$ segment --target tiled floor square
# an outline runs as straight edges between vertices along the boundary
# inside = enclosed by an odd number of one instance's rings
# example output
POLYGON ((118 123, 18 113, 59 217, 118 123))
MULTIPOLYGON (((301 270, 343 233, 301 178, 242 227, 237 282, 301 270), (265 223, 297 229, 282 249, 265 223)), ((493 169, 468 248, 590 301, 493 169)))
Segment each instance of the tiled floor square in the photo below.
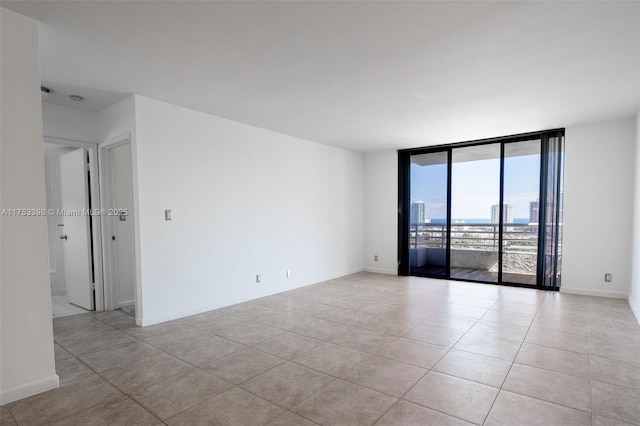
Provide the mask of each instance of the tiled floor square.
POLYGON ((588 355, 536 345, 524 343, 521 348, 516 358, 515 362, 531 366, 586 378, 590 378, 590 365, 588 355))
POLYGON ((591 357, 590 362, 591 378, 593 380, 636 389, 640 389, 640 363, 630 362, 606 358, 596 357, 591 357))
POLYGON ((139 393, 141 389, 168 378, 179 375, 187 374, 194 370, 190 365, 176 358, 163 353, 161 353, 155 356, 128 364, 103 371, 101 374, 104 378, 125 394, 132 395, 139 393))
POLYGON ((501 387, 512 365, 511 362, 500 359, 478 354, 452 349, 431 369, 438 372, 461 378, 499 388, 501 387))
POLYGON ((614 419, 633 424, 640 424, 640 404, 637 402, 640 401, 640 390, 634 389, 593 381, 592 386, 593 410, 594 414, 614 419))
POLYGON ((403 337, 445 347, 452 347, 465 333, 465 331, 457 329, 446 328, 427 323, 423 323, 418 325, 405 334, 403 337))
POLYGON ((81 381, 77 381, 62 387, 11 403, 6 406, 14 420, 19 424, 42 425, 65 418, 104 403, 114 400, 122 395, 117 389, 98 376, 81 381))
POLYGON ((404 399, 473 423, 480 424, 484 421, 498 393, 499 389, 436 372, 428 372, 404 398, 404 399))
POLYGON ((223 338, 218 336, 212 336, 206 339, 198 341, 189 345, 183 346, 170 351, 169 353, 197 367, 205 369, 209 368, 219 359, 245 348, 246 346, 223 338))
POLYGON ((420 342, 409 339, 400 338, 388 345, 376 355, 427 369, 432 367, 448 350, 444 347, 420 342))
POLYGON ((428 370, 421 368, 384 358, 376 357, 372 357, 350 370, 342 376, 343 379, 395 397, 402 397, 428 370))
POLYGON ((122 396, 113 400, 67 417, 59 421, 51 423, 51 425, 60 426, 94 425, 123 426, 133 425, 140 426, 159 426, 164 424, 160 420, 128 397, 122 396))
POLYGON ((206 400, 231 388, 231 384, 213 375, 198 369, 192 368, 189 372, 168 378, 137 390, 134 396, 137 401, 148 410, 159 418, 165 420, 206 400))
POLYGON ((391 342, 395 341, 398 337, 385 334, 373 331, 360 329, 353 329, 331 339, 331 342, 343 346, 363 352, 375 354, 391 342))
POLYGON ((440 312, 433 315, 427 318, 423 323, 431 324, 445 328, 458 329, 466 332, 473 327, 478 320, 477 318, 471 318, 469 317, 440 312))
POLYGON ((400 400, 384 415, 380 421, 376 423, 376 426, 418 426, 427 425, 450 426, 470 426, 473 424, 457 418, 449 416, 443 413, 404 400, 400 400))
POLYGON ((284 359, 256 350, 249 348, 245 348, 217 360, 207 367, 207 370, 221 378, 235 384, 239 384, 256 376, 286 361, 284 359))
POLYGON ((340 346, 328 343, 323 343, 315 348, 298 357, 293 360, 295 362, 317 370, 337 377, 342 375, 355 366, 371 357, 371 355, 340 346))
POLYGON ((528 327, 518 325, 481 319, 472 327, 471 332, 488 335, 489 336, 507 339, 522 342, 524 339, 529 329, 528 327))
POLYGON ((267 426, 317 426, 317 424, 300 416, 289 411, 287 411, 272 421, 267 424, 267 426))
POLYGON ((210 425, 223 426, 261 426, 282 414, 284 410, 277 406, 242 389, 236 387, 226 392, 205 401, 196 406, 181 413, 168 420, 166 423, 171 426, 190 426, 199 425, 206 426, 210 425))
POLYGON ((296 413, 317 423, 328 426, 359 426, 371 425, 379 419, 397 400, 396 398, 356 385, 337 379, 300 403, 291 410, 296 413))
POLYGON ((286 359, 292 359, 305 353, 313 349, 323 342, 301 335, 290 333, 285 333, 261 342, 255 345, 255 348, 286 359))
POLYGON ((591 408, 591 394, 590 390, 591 384, 588 379, 583 378, 527 366, 515 363, 511 369, 502 388, 509 391, 580 410, 590 412, 591 408))
POLYGON ((105 349, 98 351, 80 355, 78 357, 82 362, 95 371, 100 372, 119 366, 131 363, 160 354, 162 351, 147 344, 141 341, 134 341, 134 342, 105 349))
POLYGON ((516 341, 469 332, 456 343, 454 348, 465 351, 502 359, 509 361, 513 361, 520 347, 520 343, 516 341))
POLYGON ((241 387, 253 393, 284 408, 290 408, 294 405, 324 386, 331 382, 334 378, 330 376, 290 362, 286 362, 242 384, 241 387))
POLYGON ((587 354, 589 353, 589 337, 585 336, 558 332, 537 328, 530 328, 525 340, 526 343, 535 344, 552 348, 575 352, 587 354))
POLYGON ((591 424, 591 417, 590 413, 554 404, 537 399, 501 390, 498 396, 485 423, 486 426, 507 426, 520 425, 543 426, 557 425, 568 426, 582 426, 591 424))

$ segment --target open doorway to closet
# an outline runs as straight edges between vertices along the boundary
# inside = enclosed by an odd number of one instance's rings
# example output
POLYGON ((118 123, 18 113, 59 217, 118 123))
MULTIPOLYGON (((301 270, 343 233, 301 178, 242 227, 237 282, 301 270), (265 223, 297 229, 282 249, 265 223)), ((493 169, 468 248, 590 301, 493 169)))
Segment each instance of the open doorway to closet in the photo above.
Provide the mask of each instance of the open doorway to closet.
POLYGON ((551 289, 558 289, 560 285, 562 214, 562 180, 564 131, 560 129, 450 145, 399 151, 399 274, 479 282, 505 284, 551 289))

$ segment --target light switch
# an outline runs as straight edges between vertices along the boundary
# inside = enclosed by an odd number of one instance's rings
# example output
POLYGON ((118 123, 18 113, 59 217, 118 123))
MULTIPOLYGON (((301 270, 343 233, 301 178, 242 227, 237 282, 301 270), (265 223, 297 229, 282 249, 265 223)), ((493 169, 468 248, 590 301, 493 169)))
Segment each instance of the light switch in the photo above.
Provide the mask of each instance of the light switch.
POLYGON ((165 220, 168 221, 172 220, 173 216, 172 214, 172 210, 168 209, 170 210, 165 210, 165 220))

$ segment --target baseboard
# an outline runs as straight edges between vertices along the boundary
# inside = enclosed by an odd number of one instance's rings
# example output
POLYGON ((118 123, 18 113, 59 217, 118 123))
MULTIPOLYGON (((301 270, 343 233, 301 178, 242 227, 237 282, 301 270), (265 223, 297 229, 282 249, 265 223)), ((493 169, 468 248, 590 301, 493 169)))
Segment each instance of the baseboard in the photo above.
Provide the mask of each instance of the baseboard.
POLYGON ((149 326, 202 313, 253 300, 312 285, 364 271, 364 268, 355 268, 341 273, 328 275, 312 282, 302 282, 295 286, 277 287, 266 291, 253 293, 243 298, 226 299, 215 303, 180 311, 166 313, 161 315, 150 316, 144 315, 141 317, 136 316, 136 324, 143 327, 149 326))
POLYGON ((0 394, 0 405, 2 405, 44 392, 59 387, 59 378, 57 374, 54 374, 48 377, 17 386, 9 389, 3 390, 0 394))
POLYGON ((639 325, 640 325, 640 306, 635 305, 630 296, 627 299, 630 307, 639 325))
POLYGON ((573 294, 590 296, 626 299, 628 298, 628 294, 623 292, 615 291, 600 290, 579 288, 571 287, 567 287, 563 285, 559 288, 561 293, 573 294))
POLYGON ((397 275, 397 270, 391 269, 381 268, 377 268, 365 267, 365 271, 367 272, 383 274, 388 275, 397 275))
POLYGON ((118 302, 117 307, 120 308, 124 307, 133 306, 135 305, 135 300, 128 300, 130 301, 126 301, 118 302))

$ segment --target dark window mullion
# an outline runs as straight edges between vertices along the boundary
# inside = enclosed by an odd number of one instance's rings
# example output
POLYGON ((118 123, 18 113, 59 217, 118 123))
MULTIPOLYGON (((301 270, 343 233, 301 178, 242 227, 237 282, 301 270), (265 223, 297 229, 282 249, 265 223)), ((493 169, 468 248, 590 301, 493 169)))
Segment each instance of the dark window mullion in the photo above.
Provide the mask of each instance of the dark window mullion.
POLYGON ((500 145, 500 177, 499 182, 500 186, 499 191, 499 213, 498 246, 498 284, 503 282, 502 272, 503 248, 503 239, 504 211, 504 158, 505 144, 503 141, 500 145))
POLYGON ((446 279, 450 279, 451 275, 451 208, 452 198, 451 194, 452 190, 452 150, 450 147, 447 151, 447 190, 446 233, 446 250, 445 254, 446 262, 445 273, 446 279))
POLYGON ((410 218, 409 203, 410 205, 410 171, 411 153, 400 151, 398 159, 398 180, 399 184, 398 199, 398 275, 409 276, 410 272, 409 248, 410 244, 409 238, 410 218))
POLYGON ((536 281, 539 288, 544 287, 544 277, 546 266, 545 252, 546 236, 546 217, 548 173, 548 156, 549 152, 548 139, 548 135, 544 135, 541 139, 541 154, 540 177, 540 186, 538 208, 538 253, 537 274, 536 281))

